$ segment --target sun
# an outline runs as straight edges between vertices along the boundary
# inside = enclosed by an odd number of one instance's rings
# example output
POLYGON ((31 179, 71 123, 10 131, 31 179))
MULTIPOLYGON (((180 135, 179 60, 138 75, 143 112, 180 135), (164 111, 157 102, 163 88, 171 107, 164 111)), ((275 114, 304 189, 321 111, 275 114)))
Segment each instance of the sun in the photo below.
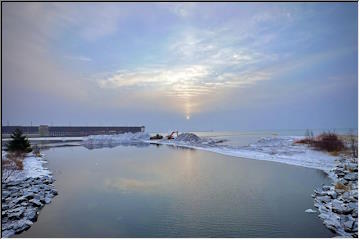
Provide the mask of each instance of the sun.
POLYGON ((190 118, 189 114, 188 116, 187 114, 186 119, 189 120, 190 118))

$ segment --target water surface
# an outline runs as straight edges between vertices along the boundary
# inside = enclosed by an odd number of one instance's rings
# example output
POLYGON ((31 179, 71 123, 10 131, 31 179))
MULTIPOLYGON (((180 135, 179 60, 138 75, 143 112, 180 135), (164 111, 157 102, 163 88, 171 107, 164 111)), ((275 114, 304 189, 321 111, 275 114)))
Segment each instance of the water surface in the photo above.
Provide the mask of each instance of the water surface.
POLYGON ((146 147, 124 146, 89 150, 83 147, 51 148, 45 152, 49 162, 49 167, 53 172, 56 179, 55 185, 59 193, 52 202, 41 210, 38 221, 27 231, 17 237, 329 237, 333 236, 316 215, 305 213, 305 209, 314 208, 311 194, 314 188, 329 182, 324 173, 318 170, 270 162, 231 157, 203 151, 163 146, 150 145, 146 147))

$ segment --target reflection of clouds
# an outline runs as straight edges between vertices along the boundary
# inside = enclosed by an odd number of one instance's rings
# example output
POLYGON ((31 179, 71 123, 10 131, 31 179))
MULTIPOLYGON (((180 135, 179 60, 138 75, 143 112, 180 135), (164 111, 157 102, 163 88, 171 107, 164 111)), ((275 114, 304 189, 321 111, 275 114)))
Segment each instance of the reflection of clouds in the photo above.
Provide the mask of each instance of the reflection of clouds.
POLYGON ((86 148, 91 150, 92 149, 109 148, 113 148, 119 146, 132 146, 140 148, 147 147, 151 144, 147 143, 119 143, 105 142, 103 143, 83 143, 83 146, 86 148))
POLYGON ((157 186, 158 184, 152 181, 146 180, 133 179, 123 178, 117 178, 115 179, 105 179, 105 180, 104 184, 106 188, 110 190, 123 191, 129 191, 134 190, 132 191, 141 190, 148 190, 153 188, 157 186))
POLYGON ((190 147, 184 146, 170 145, 165 145, 168 147, 173 149, 177 149, 189 151, 196 151, 196 149, 190 147))

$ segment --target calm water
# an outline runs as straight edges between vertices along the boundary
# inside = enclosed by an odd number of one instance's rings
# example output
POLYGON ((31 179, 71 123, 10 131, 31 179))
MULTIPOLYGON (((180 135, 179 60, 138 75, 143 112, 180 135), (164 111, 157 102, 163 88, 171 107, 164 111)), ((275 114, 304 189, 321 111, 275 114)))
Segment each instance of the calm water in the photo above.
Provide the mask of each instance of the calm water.
POLYGON ((334 235, 325 228, 316 214, 308 214, 303 211, 314 206, 311 194, 314 188, 329 181, 321 171, 271 162, 259 161, 225 156, 203 151, 151 145, 146 147, 122 146, 91 150, 81 147, 52 148, 46 151, 50 169, 52 169, 56 180, 55 184, 59 194, 54 198, 52 203, 42 208, 38 221, 28 230, 17 237, 330 237, 334 235))

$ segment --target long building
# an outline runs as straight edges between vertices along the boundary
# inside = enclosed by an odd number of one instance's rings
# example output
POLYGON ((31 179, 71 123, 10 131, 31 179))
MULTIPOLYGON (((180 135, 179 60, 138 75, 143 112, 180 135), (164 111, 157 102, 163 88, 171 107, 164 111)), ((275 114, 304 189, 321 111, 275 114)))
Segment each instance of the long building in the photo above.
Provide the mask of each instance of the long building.
POLYGON ((145 126, 131 127, 109 126, 55 126, 41 125, 39 126, 2 126, 2 138, 6 138, 10 136, 15 129, 20 129, 26 136, 31 137, 60 137, 58 136, 67 137, 76 137, 93 135, 114 134, 119 134, 129 132, 133 133, 140 132, 145 132, 145 126))

